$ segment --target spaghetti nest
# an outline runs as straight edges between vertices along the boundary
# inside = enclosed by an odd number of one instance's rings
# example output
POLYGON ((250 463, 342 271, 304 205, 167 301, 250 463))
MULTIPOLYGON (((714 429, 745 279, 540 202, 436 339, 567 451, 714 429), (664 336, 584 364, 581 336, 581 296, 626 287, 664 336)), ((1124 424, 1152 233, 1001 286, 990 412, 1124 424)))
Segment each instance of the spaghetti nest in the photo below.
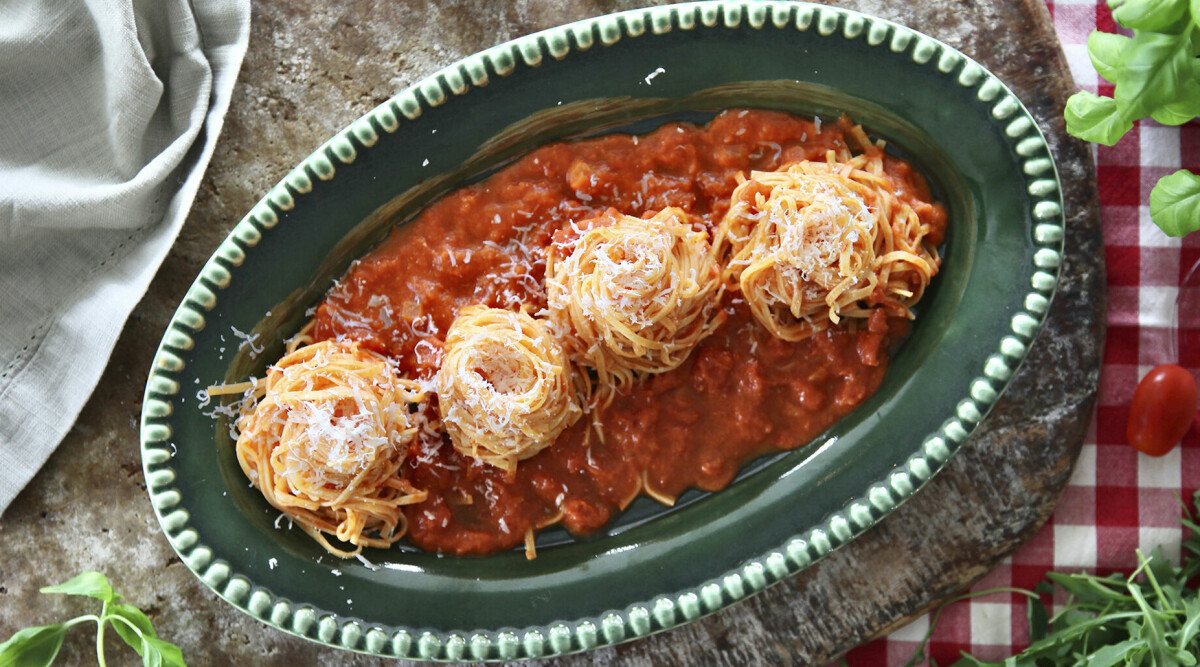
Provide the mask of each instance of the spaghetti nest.
POLYGON ((826 162, 798 162, 776 172, 754 172, 733 191, 730 208, 715 232, 714 250, 725 266, 724 277, 730 289, 739 289, 757 320, 778 337, 790 341, 800 340, 839 322, 842 317, 866 318, 874 307, 884 307, 890 316, 912 317, 910 309, 920 298, 941 263, 935 248, 924 240, 931 229, 897 193, 897 182, 885 172, 882 147, 869 143, 859 127, 853 127, 847 138, 858 141, 865 151, 852 157, 848 149, 828 152, 826 162))
POLYGON ((609 402, 616 393, 631 388, 637 373, 661 373, 678 367, 696 345, 723 322, 726 314, 718 306, 724 290, 720 268, 711 252, 707 232, 695 230, 682 210, 668 207, 647 220, 609 211, 599 217, 577 240, 569 255, 561 259, 556 256, 562 246, 554 246, 548 255, 545 284, 550 318, 563 333, 574 359, 597 372, 599 402, 609 402))
POLYGON ((436 377, 437 392, 442 421, 455 449, 464 454, 511 472, 515 471, 518 461, 529 458, 549 445, 582 414, 575 380, 564 349, 542 322, 524 313, 476 305, 463 308, 447 332, 442 364, 436 377))
POLYGON ((243 470, 271 505, 282 511, 334 555, 352 557, 364 547, 388 547, 401 538, 407 528, 400 506, 425 500, 427 494, 414 488, 398 473, 418 429, 410 420, 408 405, 424 398, 414 383, 397 377, 386 359, 351 342, 324 341, 295 349, 274 365, 252 393, 258 400, 238 420, 237 456, 243 470), (328 543, 325 533, 357 548, 345 552, 328 543))

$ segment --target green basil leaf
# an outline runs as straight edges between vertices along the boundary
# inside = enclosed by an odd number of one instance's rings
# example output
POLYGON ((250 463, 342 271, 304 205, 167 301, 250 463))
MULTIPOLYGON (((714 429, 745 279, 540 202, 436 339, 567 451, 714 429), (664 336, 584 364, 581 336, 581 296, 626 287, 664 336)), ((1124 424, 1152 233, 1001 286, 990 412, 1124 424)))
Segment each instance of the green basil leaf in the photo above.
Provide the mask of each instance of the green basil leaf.
POLYGON ((1200 177, 1185 170, 1180 170, 1159 180, 1150 194, 1150 213, 1152 221, 1168 236, 1181 237, 1200 228, 1200 177))
POLYGON ((161 653, 153 646, 147 643, 138 651, 143 659, 143 667, 161 667, 163 663, 163 659, 161 653))
POLYGON ((1181 80, 1191 74, 1190 38, 1187 34, 1175 35, 1144 31, 1137 33, 1123 49, 1120 69, 1117 78, 1114 95, 1122 117, 1131 121, 1149 116, 1156 109, 1177 99, 1181 80))
POLYGON ((119 617, 126 620, 140 631, 141 636, 125 623, 109 618, 110 624, 127 644, 135 649, 138 653, 142 655, 143 637, 156 637, 151 621, 142 611, 132 605, 124 604, 118 604, 110 607, 108 617, 119 617))
POLYGON ((1191 74, 1183 79, 1180 83, 1175 100, 1155 110, 1151 115, 1154 120, 1165 125, 1180 125, 1200 116, 1200 59, 1192 58, 1191 74))
POLYGON ((1131 38, 1121 35, 1097 31, 1093 31, 1087 41, 1088 55, 1098 74, 1108 81, 1116 83, 1122 51, 1131 38))
POLYGON ((51 665, 61 648, 67 629, 61 624, 54 625, 31 627, 20 630, 0 646, 0 667, 29 667, 51 665))
POLYGON ((1128 0, 1119 7, 1113 11, 1113 17, 1120 24, 1130 29, 1161 32, 1170 27, 1183 17, 1189 6, 1188 0, 1128 0))
POLYGON ((40 592, 46 594, 54 593, 89 597, 112 603, 120 598, 113 590, 107 578, 99 572, 90 571, 79 574, 68 581, 58 585, 41 588, 40 592))
POLYGON ((153 637, 146 637, 145 639, 148 649, 152 648, 158 655, 162 665, 169 667, 187 667, 179 647, 169 642, 153 637))
POLYGON ((1181 102, 1176 102, 1160 107, 1151 113, 1151 118, 1155 121, 1163 125, 1174 126, 1182 125, 1190 121, 1198 115, 1192 110, 1196 107, 1193 104, 1181 102))
POLYGON ((1190 5, 1190 12, 1192 20, 1195 25, 1200 26, 1200 0, 1191 0, 1190 5))
POLYGON ((1066 105, 1065 114, 1067 131, 1072 135, 1084 140, 1109 146, 1113 145, 1132 128, 1132 122, 1125 119, 1119 111, 1115 100, 1086 91, 1080 91, 1070 97, 1066 105))

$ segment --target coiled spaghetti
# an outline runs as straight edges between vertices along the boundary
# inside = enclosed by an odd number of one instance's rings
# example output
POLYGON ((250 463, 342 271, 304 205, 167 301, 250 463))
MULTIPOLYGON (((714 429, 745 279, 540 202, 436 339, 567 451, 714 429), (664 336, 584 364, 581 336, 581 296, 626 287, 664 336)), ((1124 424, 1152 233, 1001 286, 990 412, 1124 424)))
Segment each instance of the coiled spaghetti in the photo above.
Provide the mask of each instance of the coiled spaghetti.
POLYGON ((250 397, 258 400, 238 420, 237 458, 244 472, 271 505, 282 511, 333 554, 347 558, 360 552, 363 547, 388 547, 405 533, 405 521, 400 506, 425 500, 426 493, 416 489, 397 474, 418 429, 409 419, 408 404, 424 398, 414 383, 397 377, 386 359, 351 342, 324 341, 295 349, 273 366, 250 397), (347 552, 330 544, 325 533, 357 547, 347 552))
POLYGON ((897 193, 897 183, 884 169, 882 148, 869 143, 859 127, 853 127, 846 137, 859 143, 865 151, 853 158, 847 148, 828 152, 825 162, 802 161, 777 172, 752 172, 733 192, 731 207, 719 225, 713 247, 725 266, 724 277, 730 288, 740 290, 757 320, 779 338, 794 341, 807 337, 844 317, 866 318, 873 307, 884 307, 890 315, 912 318, 909 308, 919 300, 940 263, 936 249, 923 241, 930 228, 897 193))
POLYGON ((723 292, 720 269, 710 250, 707 233, 693 228, 686 213, 676 208, 666 208, 648 220, 609 211, 592 221, 565 258, 559 259, 560 246, 553 246, 548 256, 545 284, 550 317, 564 334, 571 352, 579 363, 596 371, 599 401, 603 403, 632 386, 636 373, 660 373, 679 367, 698 342, 713 332, 726 318, 718 306, 723 292))
POLYGON ((437 392, 442 421, 454 447, 462 453, 511 472, 515 470, 518 461, 529 458, 549 445, 582 414, 572 371, 565 352, 543 323, 527 314, 475 305, 463 308, 448 331, 444 348, 444 357, 436 378, 437 392))

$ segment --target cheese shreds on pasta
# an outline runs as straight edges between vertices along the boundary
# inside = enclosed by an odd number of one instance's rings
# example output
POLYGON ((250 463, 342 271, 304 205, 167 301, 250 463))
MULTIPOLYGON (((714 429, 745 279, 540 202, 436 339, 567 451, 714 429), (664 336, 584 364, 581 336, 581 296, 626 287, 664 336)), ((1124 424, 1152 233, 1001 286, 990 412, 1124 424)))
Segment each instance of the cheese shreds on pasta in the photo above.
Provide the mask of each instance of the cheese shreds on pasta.
POLYGON ((296 348, 270 368, 264 381, 259 381, 238 422, 237 458, 244 472, 271 505, 283 512, 334 555, 351 558, 366 547, 388 547, 404 536, 405 520, 400 506, 423 501, 427 496, 400 476, 399 470, 419 429, 410 419, 409 404, 423 400, 423 394, 415 383, 396 376, 390 363, 380 355, 360 348, 356 342, 325 341, 296 348), (350 552, 331 545, 326 534, 355 547, 350 552))
MULTIPOLYGON (((771 112, 725 112, 709 127, 671 124, 642 141, 614 138, 545 147, 484 182, 449 195, 413 221, 411 231, 352 265, 266 376, 201 391, 202 407, 218 396, 212 415, 239 416, 232 431, 241 468, 267 501, 336 556, 361 558, 363 547, 390 547, 409 531, 414 546, 439 552, 484 553, 522 545, 529 560, 537 556, 537 530, 560 523, 572 531, 591 532, 643 494, 669 506, 688 485, 712 491, 730 482, 734 468, 765 445, 784 450, 793 444, 771 433, 817 432, 843 413, 841 395, 869 393, 877 387, 890 337, 907 329, 889 318, 907 318, 939 269, 946 210, 930 200, 925 180, 844 117, 832 128, 771 112), (797 341, 825 332, 805 345, 773 344, 759 326, 780 340, 797 341), (591 428, 570 429, 587 412, 591 428)), ((251 358, 263 349, 256 334, 233 331, 251 358)))
POLYGON ((525 313, 480 306, 467 306, 461 310, 447 333, 442 364, 435 380, 442 423, 457 451, 510 472, 515 471, 518 461, 529 458, 554 442, 559 435, 582 415, 579 397, 581 384, 576 381, 563 347, 542 322, 525 313))
POLYGON ((775 172, 754 172, 733 191, 730 208, 715 232, 714 251, 723 264, 727 288, 741 292, 757 320, 779 338, 792 341, 803 339, 846 318, 866 318, 874 307, 884 307, 890 316, 912 317, 910 307, 918 301, 941 263, 935 248, 923 241, 929 230, 910 205, 896 195, 893 179, 884 172, 883 152, 855 127, 847 138, 858 139, 865 151, 853 157, 847 148, 828 152, 826 162, 802 161, 775 172))
POLYGON ((727 317, 719 305, 723 290, 720 268, 711 252, 706 232, 695 229, 684 210, 668 207, 647 220, 610 211, 579 226, 587 227, 561 259, 558 254, 568 248, 554 244, 548 254, 545 286, 550 317, 567 342, 570 353, 580 364, 595 371, 597 378, 597 402, 608 403, 615 394, 632 388, 637 373, 661 373, 678 367, 701 340, 713 332, 727 317))

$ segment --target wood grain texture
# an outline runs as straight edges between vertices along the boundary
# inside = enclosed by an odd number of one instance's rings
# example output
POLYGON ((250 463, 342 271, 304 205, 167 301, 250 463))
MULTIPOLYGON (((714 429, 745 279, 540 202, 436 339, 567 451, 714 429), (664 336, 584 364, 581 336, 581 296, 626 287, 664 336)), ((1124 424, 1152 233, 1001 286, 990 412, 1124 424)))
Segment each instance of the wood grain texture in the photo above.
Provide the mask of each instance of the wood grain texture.
MULTIPOLYGON (((234 224, 286 171, 339 129, 414 81, 481 48, 557 24, 652 3, 617 0, 492 3, 484 1, 357 0, 314 9, 308 0, 256 0, 251 45, 215 157, 184 230, 141 305, 133 312, 97 391, 61 447, 0 520, 0 638, 22 627, 82 613, 81 601, 38 595, 37 590, 86 569, 105 570, 130 601, 146 609, 162 635, 181 645, 192 664, 395 664, 318 646, 264 626, 216 598, 176 557, 158 528, 142 480, 137 430, 143 385, 157 342, 193 277, 234 224)), ((1087 146, 1066 136, 1060 114, 1073 85, 1042 0, 931 0, 919 4, 862 1, 836 4, 895 20, 939 38, 980 61, 1009 85, 1034 115, 1053 148, 1063 182, 1067 221, 1065 275, 1044 329, 1006 394, 966 446, 927 488, 862 537, 806 571, 741 604, 685 627, 617 647, 547 662, 553 665, 821 664, 871 637, 895 627, 981 576, 1031 535, 1049 515, 1068 478, 1094 406, 1104 331, 1104 257, 1092 161, 1087 146)), ((63 650, 61 665, 89 662, 93 638, 78 631, 63 650)))

